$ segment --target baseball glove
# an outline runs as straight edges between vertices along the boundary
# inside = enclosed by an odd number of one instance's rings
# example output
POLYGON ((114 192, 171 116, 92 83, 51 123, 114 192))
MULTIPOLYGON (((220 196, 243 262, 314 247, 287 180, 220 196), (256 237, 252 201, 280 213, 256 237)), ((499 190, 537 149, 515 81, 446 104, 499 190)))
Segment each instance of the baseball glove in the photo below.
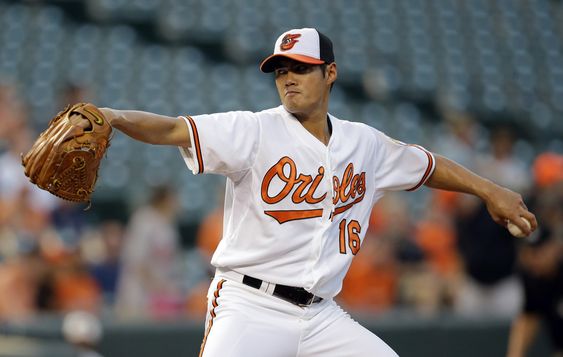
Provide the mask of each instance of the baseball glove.
POLYGON ((86 103, 80 103, 68 107, 51 120, 47 129, 42 132, 28 153, 22 157, 22 164, 30 181, 39 187, 63 199, 78 202, 89 202, 97 179, 99 166, 111 139, 112 127, 96 106, 86 103))

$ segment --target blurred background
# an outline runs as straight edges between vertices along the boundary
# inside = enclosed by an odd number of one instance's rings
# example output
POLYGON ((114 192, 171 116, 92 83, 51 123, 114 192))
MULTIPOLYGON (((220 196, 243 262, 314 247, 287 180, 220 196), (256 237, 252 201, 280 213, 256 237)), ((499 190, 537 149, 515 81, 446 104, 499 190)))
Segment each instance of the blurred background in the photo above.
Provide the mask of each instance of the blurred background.
MULTIPOLYGON (((258 71, 259 61, 271 51, 278 34, 295 27, 316 27, 333 40, 340 77, 333 88, 330 111, 339 118, 367 123, 402 141, 420 144, 524 195, 529 208, 536 214, 542 229, 528 240, 517 240, 490 219, 484 206, 472 197, 427 189, 387 195, 374 209, 367 238, 353 264, 338 300, 352 315, 383 338, 402 356, 505 356, 512 322, 523 316, 563 320, 563 298, 559 289, 557 310, 544 308, 548 303, 530 304, 533 282, 538 279, 560 287, 563 281, 544 278, 561 275, 563 224, 563 2, 543 0, 289 0, 88 0, 0 1, 0 356, 85 356, 95 350, 103 356, 160 356, 165 346, 168 355, 197 356, 203 332, 207 288, 213 271, 208 261, 221 235, 224 179, 214 176, 192 176, 175 148, 140 144, 116 131, 101 169, 91 208, 64 202, 28 183, 20 163, 20 153, 26 152, 53 116, 68 104, 83 101, 120 109, 140 109, 173 116, 239 110, 260 110, 279 105, 273 78, 258 71)), ((563 344, 562 336, 553 334, 549 324, 537 335, 530 356, 551 356, 553 343, 563 344)))

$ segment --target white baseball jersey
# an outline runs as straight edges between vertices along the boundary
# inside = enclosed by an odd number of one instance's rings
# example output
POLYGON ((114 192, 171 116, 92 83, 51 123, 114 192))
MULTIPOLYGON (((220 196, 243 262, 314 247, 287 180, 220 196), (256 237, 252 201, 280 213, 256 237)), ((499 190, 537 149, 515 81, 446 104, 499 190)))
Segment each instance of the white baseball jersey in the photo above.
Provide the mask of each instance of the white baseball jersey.
POLYGON ((212 259, 214 267, 230 269, 265 281, 304 288, 313 294, 326 298, 334 297, 341 290, 342 282, 354 256, 359 250, 367 229, 372 206, 388 190, 415 190, 432 174, 435 162, 432 154, 418 146, 408 145, 391 139, 379 131, 364 124, 340 120, 329 114, 332 131, 330 141, 326 146, 304 128, 295 117, 281 106, 260 112, 234 112, 186 117, 192 146, 180 149, 187 165, 195 173, 213 173, 227 176, 223 237, 212 259))

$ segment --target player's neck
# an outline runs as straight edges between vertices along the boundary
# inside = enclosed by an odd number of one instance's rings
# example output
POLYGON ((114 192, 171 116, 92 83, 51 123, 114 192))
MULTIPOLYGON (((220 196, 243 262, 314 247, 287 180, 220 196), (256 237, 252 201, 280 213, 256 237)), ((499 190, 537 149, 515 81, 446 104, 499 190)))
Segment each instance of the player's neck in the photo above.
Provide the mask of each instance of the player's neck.
POLYGON ((328 121, 328 114, 325 110, 324 112, 320 112, 314 115, 310 115, 308 116, 296 114, 295 116, 300 122, 303 126, 309 132, 325 145, 328 145, 329 139, 330 141, 331 132, 328 121))

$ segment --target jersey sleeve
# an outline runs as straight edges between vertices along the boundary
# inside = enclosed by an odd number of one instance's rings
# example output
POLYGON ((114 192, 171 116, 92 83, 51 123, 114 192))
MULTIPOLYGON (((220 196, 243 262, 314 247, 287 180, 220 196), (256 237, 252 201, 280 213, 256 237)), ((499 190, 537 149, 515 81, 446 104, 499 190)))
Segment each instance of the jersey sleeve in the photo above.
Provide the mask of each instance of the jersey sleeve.
POLYGON ((435 159, 431 152, 418 145, 406 144, 393 139, 374 129, 374 133, 376 140, 374 157, 376 161, 375 166, 375 182, 378 189, 386 191, 394 191, 403 190, 412 191, 417 189, 425 183, 432 174, 435 167, 435 159))
POLYGON ((192 145, 188 147, 179 147, 181 154, 187 166, 194 174, 209 173, 219 174, 227 176, 246 170, 251 167, 255 159, 260 140, 259 133, 260 133, 259 122, 255 114, 251 112, 226 112, 228 113, 209 114, 194 116, 184 116, 179 118, 186 121, 192 145))

